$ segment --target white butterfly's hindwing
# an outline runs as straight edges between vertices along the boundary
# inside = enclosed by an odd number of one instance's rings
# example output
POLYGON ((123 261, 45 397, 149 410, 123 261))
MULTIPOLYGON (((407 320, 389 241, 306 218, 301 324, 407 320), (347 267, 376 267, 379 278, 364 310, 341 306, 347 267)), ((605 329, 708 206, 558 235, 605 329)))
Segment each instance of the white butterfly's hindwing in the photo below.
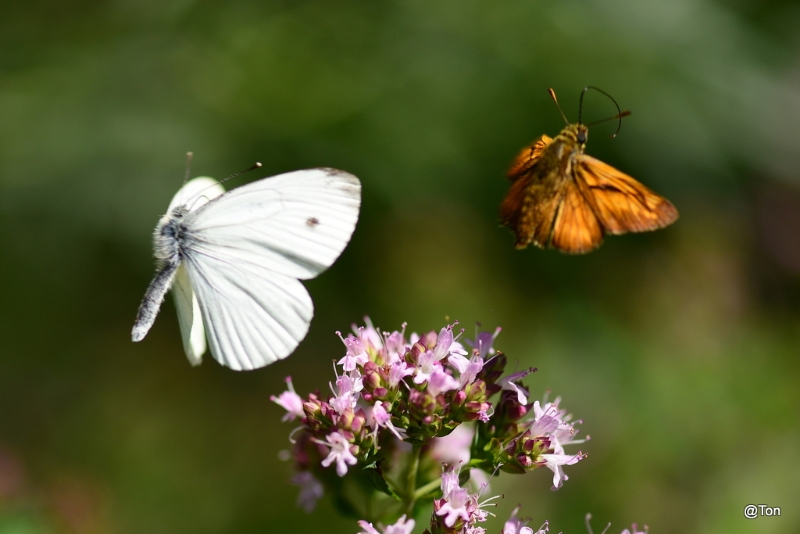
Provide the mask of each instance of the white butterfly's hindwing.
POLYGON ((202 361, 202 357, 206 349, 206 340, 200 308, 197 298, 192 288, 190 279, 185 267, 182 263, 178 268, 172 287, 185 353, 193 366, 199 365, 202 361))
POLYGON ((195 291, 205 325, 210 349, 214 358, 222 364, 235 370, 250 370, 260 368, 289 355, 306 335, 313 313, 313 305, 307 290, 297 279, 277 273, 260 265, 257 256, 253 255, 253 261, 238 260, 234 262, 202 254, 193 254, 186 260, 185 265, 195 291))

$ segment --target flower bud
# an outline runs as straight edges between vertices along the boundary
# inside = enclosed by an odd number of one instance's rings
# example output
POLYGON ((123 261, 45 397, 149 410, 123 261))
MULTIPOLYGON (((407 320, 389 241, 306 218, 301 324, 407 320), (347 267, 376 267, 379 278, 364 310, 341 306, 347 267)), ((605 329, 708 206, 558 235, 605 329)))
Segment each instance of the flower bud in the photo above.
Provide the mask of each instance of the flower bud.
POLYGON ((363 409, 358 409, 352 419, 350 427, 352 431, 356 434, 360 434, 364 428, 366 424, 366 415, 363 409))

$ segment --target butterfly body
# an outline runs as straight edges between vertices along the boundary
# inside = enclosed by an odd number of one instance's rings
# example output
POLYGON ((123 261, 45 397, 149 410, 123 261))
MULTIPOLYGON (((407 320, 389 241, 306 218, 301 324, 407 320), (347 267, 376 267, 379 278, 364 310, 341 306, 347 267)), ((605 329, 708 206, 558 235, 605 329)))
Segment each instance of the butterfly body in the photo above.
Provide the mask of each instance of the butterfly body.
POLYGON ((521 249, 531 244, 541 248, 551 247, 570 254, 588 253, 601 245, 605 234, 616 234, 654 230, 669 225, 677 219, 679 213, 669 201, 653 192, 631 177, 584 153, 588 132, 586 124, 568 124, 554 139, 544 135, 518 155, 507 173, 512 185, 501 206, 501 223, 511 228, 516 235, 516 248, 521 249))
POLYGON ((186 226, 184 219, 189 212, 187 206, 179 206, 170 213, 165 215, 160 219, 154 232, 153 241, 154 255, 157 261, 158 266, 162 268, 167 265, 179 262, 186 248, 189 241, 187 224, 186 226))

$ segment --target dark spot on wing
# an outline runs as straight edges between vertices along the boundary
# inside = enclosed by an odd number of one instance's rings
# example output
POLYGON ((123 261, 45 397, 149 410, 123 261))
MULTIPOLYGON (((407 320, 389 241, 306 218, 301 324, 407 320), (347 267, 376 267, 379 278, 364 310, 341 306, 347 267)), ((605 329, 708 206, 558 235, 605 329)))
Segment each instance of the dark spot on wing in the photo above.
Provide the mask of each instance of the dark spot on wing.
POLYGON ((322 168, 317 168, 321 171, 322 171, 328 175, 333 176, 348 176, 350 173, 343 171, 339 169, 324 167, 320 167, 322 168))
POLYGON ((601 184, 599 185, 594 185, 589 188, 593 189, 597 189, 606 191, 610 191, 621 192, 620 189, 614 186, 606 184, 601 184))
POLYGON ((306 222, 307 226, 308 226, 312 228, 320 224, 320 222, 317 218, 313 217, 309 218, 308 218, 306 222))

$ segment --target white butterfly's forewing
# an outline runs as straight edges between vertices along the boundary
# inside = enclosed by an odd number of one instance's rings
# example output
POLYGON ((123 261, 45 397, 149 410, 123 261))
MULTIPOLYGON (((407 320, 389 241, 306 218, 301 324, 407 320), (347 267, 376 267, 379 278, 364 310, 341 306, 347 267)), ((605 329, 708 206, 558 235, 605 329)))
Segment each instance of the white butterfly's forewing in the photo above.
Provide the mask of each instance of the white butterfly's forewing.
POLYGON ((222 364, 235 370, 250 370, 260 368, 289 355, 306 335, 313 313, 313 305, 310 297, 304 286, 295 278, 277 273, 259 264, 257 255, 250 261, 237 260, 233 262, 220 258, 197 254, 186 258, 185 265, 190 275, 205 324, 208 341, 213 357, 222 364))
POLYGON ((180 265, 173 281, 172 289, 180 327, 185 352, 190 362, 194 367, 202 362, 202 356, 206 350, 206 340, 202 317, 197 298, 192 288, 189 276, 184 265, 180 265))
POLYGON ((358 179, 351 174, 334 169, 311 169, 288 173, 260 180, 235 189, 198 210, 187 218, 193 234, 200 238, 191 246, 195 252, 232 261, 255 261, 271 271, 300 279, 313 278, 331 265, 341 253, 352 235, 359 214, 361 189, 358 179))

